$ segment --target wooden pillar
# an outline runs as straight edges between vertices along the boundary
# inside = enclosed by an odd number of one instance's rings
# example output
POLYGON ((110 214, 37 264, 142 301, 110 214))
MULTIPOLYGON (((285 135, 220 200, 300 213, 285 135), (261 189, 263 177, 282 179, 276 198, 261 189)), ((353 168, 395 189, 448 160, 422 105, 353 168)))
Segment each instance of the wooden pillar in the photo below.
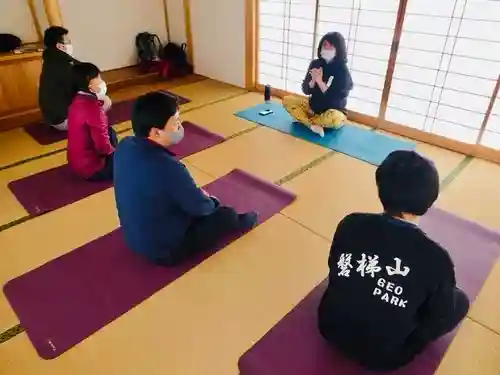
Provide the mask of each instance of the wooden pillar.
POLYGON ((256 70, 257 62, 258 36, 257 13, 258 0, 246 0, 245 17, 245 32, 246 36, 245 63, 245 87, 248 89, 254 89, 257 83, 256 78, 257 74, 256 70))
POLYGON ((36 6, 35 5, 34 0, 28 0, 28 4, 34 25, 37 33, 38 38, 38 42, 43 40, 43 31, 40 24, 37 14, 36 6))
POLYGON ((52 26, 62 26, 62 18, 58 0, 43 0, 44 2, 44 6, 49 24, 52 26))
POLYGON ((480 129, 476 143, 480 144, 482 138, 485 131, 486 130, 488 121, 490 117, 497 98, 498 94, 500 90, 500 73, 499 75, 496 84, 491 97, 490 100, 487 110, 480 129))
POLYGON ((408 0, 400 0, 396 23, 394 33, 388 65, 386 73, 385 81, 383 90, 381 98, 381 103, 378 116, 379 120, 384 120, 387 108, 391 86, 395 68, 397 55, 402 32, 403 26, 408 0))
POLYGON ((190 0, 183 0, 184 9, 185 23, 186 42, 187 46, 187 53, 189 62, 194 66, 194 62, 193 43, 192 31, 191 22, 191 7, 190 0))
POLYGON ((168 0, 163 0, 164 9, 165 17, 165 21, 167 34, 168 42, 172 41, 171 40, 170 30, 169 25, 168 4, 168 0))

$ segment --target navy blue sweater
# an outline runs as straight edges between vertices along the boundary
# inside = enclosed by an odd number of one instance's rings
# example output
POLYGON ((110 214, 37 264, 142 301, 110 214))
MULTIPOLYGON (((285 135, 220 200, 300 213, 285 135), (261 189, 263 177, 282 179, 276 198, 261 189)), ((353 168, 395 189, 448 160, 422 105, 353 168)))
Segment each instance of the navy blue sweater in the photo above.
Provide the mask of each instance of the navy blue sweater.
POLYGON ((331 109, 333 109, 345 112, 348 94, 353 87, 353 82, 346 61, 340 61, 336 59, 329 63, 320 58, 312 61, 303 82, 302 87, 304 94, 311 96, 309 102, 312 110, 315 114, 319 114, 331 109), (317 84, 311 89, 309 85, 312 78, 308 71, 314 68, 323 68, 323 80, 326 84, 331 83, 327 91, 323 93, 317 84))
POLYGON ((116 202, 120 222, 124 232, 126 241, 132 250, 152 260, 164 259, 169 251, 177 248, 181 243, 188 227, 192 223, 193 219, 211 214, 216 208, 214 201, 206 196, 197 186, 186 167, 180 162, 166 149, 147 139, 135 137, 129 137, 120 142, 114 157, 114 179, 116 202))

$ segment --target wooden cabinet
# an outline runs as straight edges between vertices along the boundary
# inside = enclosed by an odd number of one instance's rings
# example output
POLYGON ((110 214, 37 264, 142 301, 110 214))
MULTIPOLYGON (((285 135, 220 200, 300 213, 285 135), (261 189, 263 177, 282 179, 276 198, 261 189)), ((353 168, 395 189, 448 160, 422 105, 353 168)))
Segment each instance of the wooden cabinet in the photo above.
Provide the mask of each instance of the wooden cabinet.
POLYGON ((16 55, 12 54, 8 54, 0 55, 0 131, 16 127, 31 120, 37 120, 41 117, 38 108, 38 87, 42 64, 41 52, 34 52, 16 55))

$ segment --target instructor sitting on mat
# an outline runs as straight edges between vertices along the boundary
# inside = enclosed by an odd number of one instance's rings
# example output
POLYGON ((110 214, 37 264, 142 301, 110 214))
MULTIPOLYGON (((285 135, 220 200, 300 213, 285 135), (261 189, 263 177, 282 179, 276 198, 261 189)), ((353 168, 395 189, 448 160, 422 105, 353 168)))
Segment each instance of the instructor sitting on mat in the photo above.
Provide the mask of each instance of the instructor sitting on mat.
POLYGON ((283 99, 283 106, 297 121, 305 125, 323 138, 325 128, 339 129, 346 119, 346 107, 348 94, 353 87, 353 82, 347 65, 346 46, 344 37, 338 32, 325 34, 318 45, 318 59, 312 61, 310 65, 302 86, 303 93, 308 95, 310 99, 304 99, 293 96, 288 96, 283 99))
POLYGON ((138 98, 133 110, 132 125, 135 136, 126 137, 119 145, 116 152, 114 180, 116 201, 119 218, 127 243, 132 250, 157 264, 168 266, 176 265, 196 253, 211 247, 222 237, 232 232, 250 230, 257 222, 257 213, 237 214, 233 208, 221 206, 217 199, 198 187, 186 167, 169 152, 168 147, 182 141, 184 134, 176 99, 160 92, 153 92, 138 98))
POLYGON ((433 163, 412 151, 395 151, 389 155, 376 171, 376 180, 380 199, 385 210, 383 214, 356 213, 348 216, 338 225, 331 248, 329 260, 329 284, 319 307, 319 328, 324 338, 350 358, 371 370, 389 371, 404 366, 425 349, 428 344, 453 330, 467 314, 469 303, 467 296, 456 285, 454 265, 447 251, 427 236, 418 225, 418 218, 424 215, 437 199, 439 192, 439 176, 433 163))

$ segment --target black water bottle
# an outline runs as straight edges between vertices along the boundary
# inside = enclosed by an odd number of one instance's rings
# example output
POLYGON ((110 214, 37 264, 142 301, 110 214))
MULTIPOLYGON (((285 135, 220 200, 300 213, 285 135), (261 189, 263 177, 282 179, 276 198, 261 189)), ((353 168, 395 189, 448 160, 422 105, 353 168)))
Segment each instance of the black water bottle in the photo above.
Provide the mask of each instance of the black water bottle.
POLYGON ((271 100, 271 86, 269 85, 265 85, 264 95, 265 103, 269 103, 271 100))

